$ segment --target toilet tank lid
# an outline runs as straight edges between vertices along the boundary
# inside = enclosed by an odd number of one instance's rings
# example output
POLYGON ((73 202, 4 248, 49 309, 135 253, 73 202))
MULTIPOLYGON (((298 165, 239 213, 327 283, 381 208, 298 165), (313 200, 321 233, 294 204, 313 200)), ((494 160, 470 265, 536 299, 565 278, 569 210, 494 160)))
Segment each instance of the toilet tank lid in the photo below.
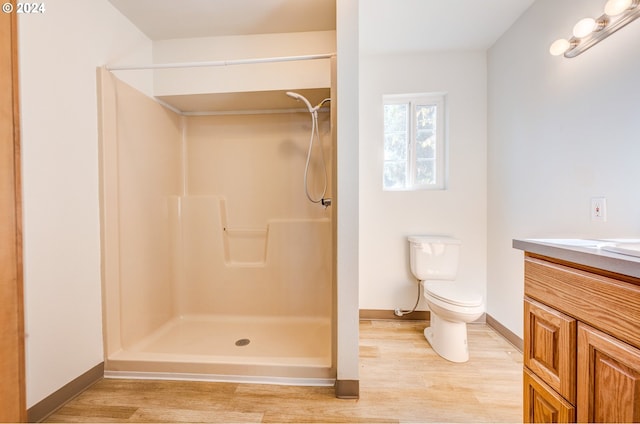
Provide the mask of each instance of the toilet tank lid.
POLYGON ((415 236, 409 236, 407 240, 411 243, 422 244, 427 243, 427 244, 431 243, 448 244, 461 244, 461 241, 452 237, 445 236, 423 235, 419 235, 415 236))

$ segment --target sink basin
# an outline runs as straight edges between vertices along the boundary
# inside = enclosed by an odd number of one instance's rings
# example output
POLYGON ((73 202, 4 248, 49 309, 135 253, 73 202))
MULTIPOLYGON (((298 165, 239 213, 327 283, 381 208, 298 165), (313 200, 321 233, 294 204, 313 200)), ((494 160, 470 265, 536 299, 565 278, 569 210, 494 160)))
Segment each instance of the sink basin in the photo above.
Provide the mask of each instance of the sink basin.
POLYGON ((605 242, 597 240, 579 239, 535 239, 535 241, 540 242, 559 245, 565 246, 586 247, 599 247, 605 243, 605 242))
POLYGON ((602 246, 601 249, 609 252, 618 253, 631 256, 638 257, 640 258, 640 242, 621 242, 623 243, 618 243, 607 245, 602 246))
POLYGON ((579 248, 596 249, 604 251, 632 256, 640 258, 640 239, 636 238, 623 238, 601 239, 572 239, 568 238, 564 239, 559 238, 555 239, 531 239, 532 241, 546 243, 559 246, 566 246, 579 248))
POLYGON ((609 244, 610 242, 599 240, 577 239, 534 239, 535 241, 543 243, 555 244, 559 246, 585 247, 593 247, 598 248, 605 244, 609 244))

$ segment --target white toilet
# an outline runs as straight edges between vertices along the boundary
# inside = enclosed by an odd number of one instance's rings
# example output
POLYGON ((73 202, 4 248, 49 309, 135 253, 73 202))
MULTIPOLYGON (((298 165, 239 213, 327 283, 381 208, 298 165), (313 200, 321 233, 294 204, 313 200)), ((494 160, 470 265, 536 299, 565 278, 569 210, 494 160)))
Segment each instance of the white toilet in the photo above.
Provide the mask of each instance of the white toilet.
POLYGON ((458 261, 461 242, 455 238, 435 236, 412 236, 408 238, 410 245, 410 262, 411 270, 415 277, 420 280, 424 290, 424 296, 431 312, 430 325, 424 331, 425 337, 433 349, 442 357, 453 362, 465 362, 469 359, 466 324, 480 318, 484 311, 482 295, 459 287, 454 281, 457 275, 458 261))

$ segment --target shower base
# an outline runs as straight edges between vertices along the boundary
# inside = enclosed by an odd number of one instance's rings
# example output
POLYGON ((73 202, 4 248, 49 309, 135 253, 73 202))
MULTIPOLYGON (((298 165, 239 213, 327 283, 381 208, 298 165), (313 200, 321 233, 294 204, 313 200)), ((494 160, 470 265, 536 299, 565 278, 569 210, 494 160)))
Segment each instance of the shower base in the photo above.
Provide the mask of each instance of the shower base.
POLYGON ((105 363, 105 377, 118 378, 150 378, 267 383, 298 385, 333 385, 335 381, 335 371, 332 366, 331 333, 330 319, 297 317, 241 317, 206 315, 192 315, 173 319, 148 336, 128 348, 109 355, 105 363))

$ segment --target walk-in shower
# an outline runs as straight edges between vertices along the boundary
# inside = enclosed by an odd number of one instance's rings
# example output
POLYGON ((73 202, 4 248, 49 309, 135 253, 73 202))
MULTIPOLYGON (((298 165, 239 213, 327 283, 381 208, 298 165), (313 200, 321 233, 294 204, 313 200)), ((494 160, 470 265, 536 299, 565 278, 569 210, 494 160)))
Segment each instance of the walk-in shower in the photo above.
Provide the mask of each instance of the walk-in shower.
POLYGON ((307 113, 291 108, 290 104, 264 113, 256 110, 218 113, 177 113, 119 80, 113 73, 103 69, 99 71, 101 139, 102 232, 105 330, 105 375, 114 377, 177 378, 329 385, 335 380, 334 311, 334 241, 333 209, 308 202, 307 196, 322 192, 318 202, 328 199, 333 191, 333 157, 334 141, 329 108, 319 106, 328 102, 329 88, 313 92, 325 100, 313 109, 311 126, 307 113), (309 194, 301 190, 302 178, 309 194))

